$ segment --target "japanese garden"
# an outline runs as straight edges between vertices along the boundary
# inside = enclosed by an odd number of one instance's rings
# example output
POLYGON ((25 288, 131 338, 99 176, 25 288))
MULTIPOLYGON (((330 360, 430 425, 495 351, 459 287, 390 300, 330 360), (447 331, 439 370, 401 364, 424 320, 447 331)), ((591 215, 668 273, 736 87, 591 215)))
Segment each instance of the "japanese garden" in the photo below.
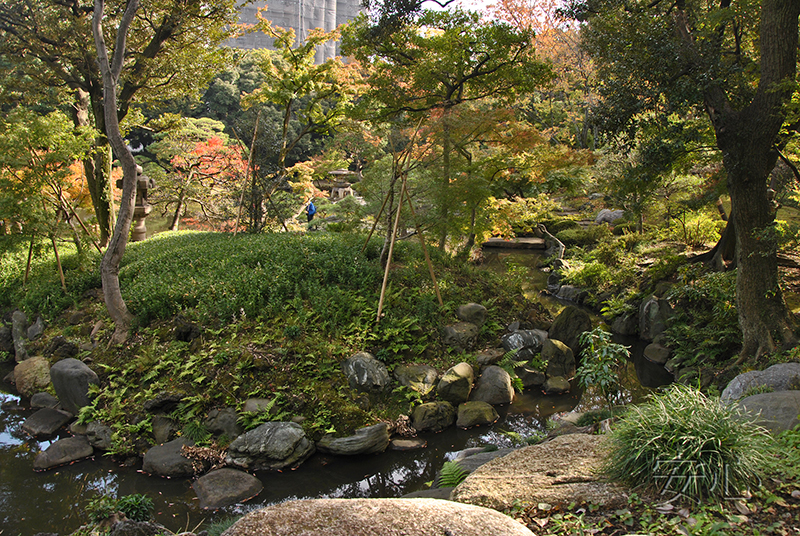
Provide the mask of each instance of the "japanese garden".
POLYGON ((0 9, 0 535, 418 534, 423 535, 791 535, 800 527, 800 90, 797 85, 800 1, 516 0, 477 3, 431 0, 366 0, 359 8, 315 0, 286 3, 288 16, 321 26, 280 27, 271 6, 257 1, 255 20, 244 20, 245 6, 232 0, 9 0, 0 9))

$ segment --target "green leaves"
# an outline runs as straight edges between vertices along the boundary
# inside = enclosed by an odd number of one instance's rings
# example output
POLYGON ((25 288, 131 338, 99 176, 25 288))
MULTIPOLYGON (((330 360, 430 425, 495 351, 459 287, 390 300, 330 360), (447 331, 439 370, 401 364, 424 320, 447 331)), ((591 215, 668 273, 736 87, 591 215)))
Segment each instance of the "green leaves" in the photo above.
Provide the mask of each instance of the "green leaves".
POLYGON ((619 368, 630 356, 628 347, 611 342, 611 334, 598 326, 594 330, 583 333, 579 338, 581 345, 585 348, 582 354, 583 360, 581 365, 576 374, 578 380, 583 389, 594 388, 599 388, 610 409, 613 404, 613 396, 619 391, 619 368))

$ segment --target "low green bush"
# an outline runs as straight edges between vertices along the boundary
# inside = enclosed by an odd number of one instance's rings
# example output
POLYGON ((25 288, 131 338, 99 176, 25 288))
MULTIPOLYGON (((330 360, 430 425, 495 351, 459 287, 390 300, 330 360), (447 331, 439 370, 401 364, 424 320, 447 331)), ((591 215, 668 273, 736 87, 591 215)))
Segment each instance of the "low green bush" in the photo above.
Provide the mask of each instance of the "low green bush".
POLYGON ((631 407, 625 417, 613 428, 609 438, 610 447, 604 469, 605 473, 612 479, 632 486, 651 488, 663 495, 687 497, 693 499, 735 497, 756 483, 767 459, 770 439, 766 430, 740 415, 734 406, 724 404, 717 398, 708 398, 699 391, 688 386, 674 385, 662 394, 656 395, 647 403, 631 407))

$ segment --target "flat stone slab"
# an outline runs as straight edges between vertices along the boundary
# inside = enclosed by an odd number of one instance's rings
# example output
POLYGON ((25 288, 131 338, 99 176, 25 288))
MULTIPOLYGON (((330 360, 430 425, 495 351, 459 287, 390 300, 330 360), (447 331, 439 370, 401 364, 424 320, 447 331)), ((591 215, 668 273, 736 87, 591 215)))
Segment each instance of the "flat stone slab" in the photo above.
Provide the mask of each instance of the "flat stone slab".
POLYGON ((483 243, 482 247, 485 247, 519 249, 539 249, 543 250, 547 247, 544 239, 536 237, 525 237, 510 239, 505 239, 493 237, 483 243))
POLYGON ((624 488, 604 481, 595 474, 601 465, 605 437, 583 434, 574 434, 555 438, 549 442, 519 449, 483 465, 470 474, 451 494, 451 500, 464 503, 480 505, 502 511, 511 507, 515 501, 536 504, 542 502, 552 504, 589 502, 598 505, 612 507, 624 505, 627 501, 624 488))
POLYGON ((427 441, 420 438, 395 438, 390 441, 389 449, 397 451, 415 450, 425 448, 427 447, 427 441))
POLYGON ((22 429, 34 438, 39 438, 48 437, 53 435, 73 418, 70 414, 51 408, 44 408, 39 410, 25 420, 22 425, 22 429))
POLYGON ((249 513, 239 520, 225 532, 226 536, 319 536, 398 536, 403 535, 426 536, 529 536, 533 533, 519 522, 498 512, 475 506, 427 498, 399 499, 325 499, 290 501, 249 513))
POLYGON ((362 428, 355 431, 354 435, 341 438, 336 438, 330 435, 324 436, 316 445, 317 449, 322 452, 337 455, 348 455, 373 454, 383 452, 389 444, 390 437, 387 423, 379 423, 374 425, 362 428))
POLYGON ((206 509, 216 509, 245 501, 259 494, 263 488, 262 482, 254 476, 242 471, 228 468, 223 468, 209 473, 196 480, 192 486, 200 501, 200 507, 206 509))
POLYGON ((35 471, 42 471, 68 464, 72 462, 86 458, 93 454, 93 449, 85 436, 76 436, 59 440, 51 444, 47 449, 36 456, 33 466, 35 471))

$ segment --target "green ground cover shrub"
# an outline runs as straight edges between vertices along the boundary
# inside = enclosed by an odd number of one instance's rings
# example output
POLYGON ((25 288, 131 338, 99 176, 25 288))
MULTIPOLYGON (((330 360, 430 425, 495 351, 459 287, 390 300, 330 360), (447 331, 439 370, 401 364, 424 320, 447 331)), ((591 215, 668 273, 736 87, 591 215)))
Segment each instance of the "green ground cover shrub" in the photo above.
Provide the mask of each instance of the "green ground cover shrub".
POLYGON ((667 498, 682 496, 693 499, 735 497, 751 486, 757 485, 769 451, 770 438, 766 430, 739 415, 735 406, 723 404, 718 398, 708 398, 695 388, 675 384, 662 394, 656 395, 647 403, 631 407, 627 413, 612 430, 609 438, 610 448, 604 470, 610 478, 637 487, 651 488, 667 498))
POLYGON ((738 325, 738 317, 735 305, 735 272, 706 272, 702 266, 688 265, 679 271, 679 284, 675 285, 666 295, 667 300, 674 306, 674 314, 669 321, 665 334, 667 345, 674 350, 674 356, 682 360, 685 366, 701 363, 707 365, 721 363, 735 356, 741 343, 741 332, 738 325))

